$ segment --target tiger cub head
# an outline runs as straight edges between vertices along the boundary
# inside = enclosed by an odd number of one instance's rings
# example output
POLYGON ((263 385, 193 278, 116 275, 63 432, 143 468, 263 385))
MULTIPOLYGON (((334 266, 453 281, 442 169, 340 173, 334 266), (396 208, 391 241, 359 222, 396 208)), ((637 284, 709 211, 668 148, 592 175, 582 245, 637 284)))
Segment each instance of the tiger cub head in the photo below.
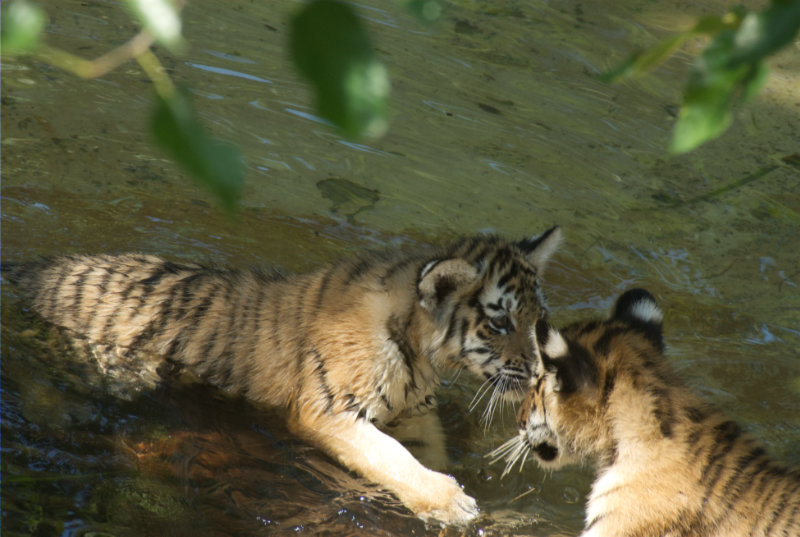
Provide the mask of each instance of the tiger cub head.
POLYGON ((527 388, 533 369, 533 346, 529 334, 536 321, 545 317, 547 311, 540 281, 546 264, 562 240, 561 228, 555 227, 542 234, 517 242, 506 241, 497 237, 477 237, 457 243, 423 266, 419 274, 417 286, 419 304, 429 315, 433 323, 432 353, 433 362, 439 365, 466 369, 485 381, 476 395, 473 408, 486 394, 491 394, 483 415, 484 422, 488 423, 497 407, 504 400, 520 400, 527 388))
MULTIPOLYGON (((593 461, 603 465, 613 459, 615 452, 614 428, 620 414, 610 409, 609 398, 616 385, 627 384, 642 390, 665 391, 671 382, 671 374, 663 354, 662 331, 662 313, 651 294, 641 289, 633 289, 621 295, 608 319, 575 323, 560 331, 543 321, 537 323, 530 336, 533 343, 536 365, 530 387, 518 411, 519 434, 489 454, 495 461, 505 459, 507 464, 504 473, 508 473, 517 462, 522 467, 529 453, 542 468, 556 469, 565 465, 593 461)), ((658 419, 659 408, 653 410, 654 419, 658 419)), ((625 408, 622 414, 633 410, 625 408)))

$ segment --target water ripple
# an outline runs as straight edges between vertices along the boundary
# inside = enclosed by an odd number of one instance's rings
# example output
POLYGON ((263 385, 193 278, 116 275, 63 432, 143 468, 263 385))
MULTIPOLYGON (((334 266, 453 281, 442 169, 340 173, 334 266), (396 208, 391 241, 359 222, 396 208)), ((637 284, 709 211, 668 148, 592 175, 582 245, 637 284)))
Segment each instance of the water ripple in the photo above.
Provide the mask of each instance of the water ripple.
POLYGON ((223 68, 190 62, 186 62, 185 64, 194 68, 219 74, 228 76, 232 76, 245 79, 268 84, 274 83, 270 80, 262 78, 230 69, 223 68))

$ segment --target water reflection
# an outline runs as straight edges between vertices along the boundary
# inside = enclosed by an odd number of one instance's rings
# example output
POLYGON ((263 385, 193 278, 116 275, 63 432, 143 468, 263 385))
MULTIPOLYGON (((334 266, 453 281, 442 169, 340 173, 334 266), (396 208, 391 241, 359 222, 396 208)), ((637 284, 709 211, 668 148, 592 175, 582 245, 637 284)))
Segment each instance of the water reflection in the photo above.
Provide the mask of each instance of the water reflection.
POLYGON ((252 81, 268 84, 273 84, 273 81, 256 76, 226 68, 219 67, 196 63, 186 62, 187 66, 197 69, 210 72, 217 74, 241 78, 252 81))

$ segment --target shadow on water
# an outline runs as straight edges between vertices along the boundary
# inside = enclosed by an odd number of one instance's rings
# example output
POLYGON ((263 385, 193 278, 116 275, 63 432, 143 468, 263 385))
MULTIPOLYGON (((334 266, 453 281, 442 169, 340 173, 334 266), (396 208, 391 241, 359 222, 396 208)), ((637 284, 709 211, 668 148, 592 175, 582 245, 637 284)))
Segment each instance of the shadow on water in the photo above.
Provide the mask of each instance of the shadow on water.
MULTIPOLYGON (((152 99, 145 76, 132 64, 88 83, 32 60, 4 60, 2 83, 2 213, 4 261, 65 253, 137 251, 243 267, 258 264, 303 271, 354 250, 449 238, 487 230, 522 238, 559 222, 568 238, 545 277, 554 321, 563 323, 604 312, 623 289, 641 285, 653 291, 666 313, 665 327, 670 359, 694 387, 744 424, 781 457, 799 463, 800 413, 800 172, 797 165, 799 61, 795 50, 779 54, 771 64, 772 75, 761 95, 738 113, 733 130, 690 155, 668 158, 664 152, 695 42, 651 76, 619 86, 602 86, 593 75, 704 14, 726 10, 726 2, 534 2, 448 3, 438 24, 426 28, 401 11, 373 1, 357 5, 392 76, 392 128, 383 140, 345 141, 316 117, 308 89, 290 68, 285 53, 286 23, 297 2, 195 1, 185 9, 185 32, 193 48, 181 57, 158 54, 176 81, 192 87, 197 109, 213 134, 238 144, 247 157, 248 181, 239 217, 228 221, 145 137, 152 99)), ((198 386, 176 383, 127 399, 110 396, 96 372, 60 335, 26 312, 11 286, 2 284, 2 525, 4 535, 71 536, 184 535, 436 535, 392 499, 287 432, 281 416, 198 386)), ((546 474, 534 468, 500 479, 501 468, 483 457, 515 431, 510 408, 488 432, 480 424, 480 410, 465 412, 478 385, 463 375, 440 390, 440 413, 447 433, 450 470, 482 506, 481 518, 466 530, 447 529, 442 535, 574 535, 580 532, 591 470, 575 469, 546 474)), ((49 6, 48 40, 65 49, 96 56, 131 36, 132 25, 115 2, 67 0, 49 6)))

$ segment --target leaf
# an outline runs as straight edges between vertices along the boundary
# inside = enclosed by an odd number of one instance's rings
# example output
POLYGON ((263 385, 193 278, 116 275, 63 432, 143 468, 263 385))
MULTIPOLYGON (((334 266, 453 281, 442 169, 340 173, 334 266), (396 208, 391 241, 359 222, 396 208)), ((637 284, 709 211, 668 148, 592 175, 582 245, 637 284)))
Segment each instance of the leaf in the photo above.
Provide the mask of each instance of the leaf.
POLYGON ((152 36, 157 41, 169 49, 174 51, 183 46, 182 25, 179 12, 173 0, 127 0, 130 9, 133 14, 152 36))
POLYGON ((661 42, 655 46, 642 53, 636 54, 632 56, 627 60, 616 67, 603 73, 599 77, 602 82, 613 83, 625 78, 629 78, 644 74, 663 62, 675 53, 686 40, 690 36, 690 32, 684 32, 675 35, 661 42))
POLYGON ((625 78, 639 76, 648 72, 667 60, 689 39, 698 35, 716 33, 739 24, 742 14, 741 10, 734 10, 723 17, 715 16, 701 17, 691 29, 674 35, 662 41, 644 52, 635 54, 616 67, 601 74, 599 78, 604 82, 613 83, 625 78))
POLYGON ((39 44, 40 38, 45 26, 45 12, 36 5, 25 0, 15 0, 6 6, 2 14, 2 23, 0 47, 3 54, 13 55, 26 53, 35 49, 39 44))
POLYGON ((734 47, 733 43, 734 31, 728 30, 719 33, 694 63, 690 74, 686 92, 673 133, 670 152, 675 153, 687 152, 705 142, 718 136, 728 127, 731 121, 730 108, 738 82, 746 73, 742 68, 733 70, 725 68, 734 47))
POLYGON ((774 52, 792 42, 800 28, 800 0, 773 0, 768 8, 760 13, 748 13, 743 19, 734 39, 735 48, 729 60, 729 66, 735 67, 744 63, 751 63, 758 62, 774 52))
POLYGON ((763 62, 756 62, 748 74, 741 83, 742 89, 740 99, 742 102, 746 102, 753 98, 763 86, 766 81, 768 70, 766 66, 763 62))
POLYGON ((290 51, 292 60, 301 73, 310 80, 316 90, 319 115, 337 125, 348 137, 356 137, 362 134, 378 137, 387 129, 387 103, 389 88, 387 71, 376 55, 368 37, 358 18, 348 5, 334 0, 316 0, 305 6, 291 21, 290 34, 290 51))
POLYGON ((166 99, 158 95, 156 108, 152 123, 152 131, 156 142, 200 184, 212 192, 228 212, 234 212, 244 181, 244 175, 241 157, 236 148, 208 136, 196 118, 186 95, 176 91, 172 96, 166 99))
POLYGON ((752 97, 762 85, 766 76, 766 68, 762 62, 753 62, 731 66, 731 58, 737 49, 736 40, 738 29, 721 31, 696 60, 690 74, 685 97, 674 129, 670 152, 679 153, 690 151, 706 141, 716 138, 727 129, 732 120, 732 107, 737 98, 744 101, 752 97))

